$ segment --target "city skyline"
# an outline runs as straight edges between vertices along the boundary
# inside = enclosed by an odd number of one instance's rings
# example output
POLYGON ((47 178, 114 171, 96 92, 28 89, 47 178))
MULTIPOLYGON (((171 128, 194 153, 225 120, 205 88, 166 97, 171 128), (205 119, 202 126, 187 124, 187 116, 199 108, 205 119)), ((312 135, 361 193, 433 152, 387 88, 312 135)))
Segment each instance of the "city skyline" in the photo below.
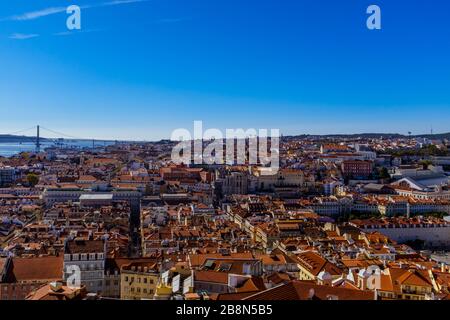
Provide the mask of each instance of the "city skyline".
POLYGON ((366 25, 368 1, 351 1, 340 3, 322 0, 313 4, 287 1, 281 5, 273 1, 157 1, 75 1, 82 9, 82 30, 68 32, 66 25, 65 1, 54 0, 41 3, 17 1, 13 4, 0 4, 0 60, 4 64, 0 76, 0 110, 9 120, 2 123, 1 135, 39 124, 70 135, 84 138, 129 140, 157 140, 170 138, 171 132, 178 128, 192 129, 193 120, 202 120, 208 128, 279 128, 284 135, 313 134, 376 133, 424 134, 449 132, 448 121, 450 114, 450 64, 447 58, 450 52, 449 28, 445 26, 446 13, 450 7, 449 3, 440 4, 376 1, 382 11, 382 30, 367 30, 366 25))
MULTIPOLYGON (((384 136, 394 136, 415 138, 420 137, 450 135, 450 132, 435 132, 432 127, 429 133, 422 133, 414 134, 411 132, 404 134, 396 132, 367 132, 347 133, 311 134, 307 133, 289 134, 286 135, 280 132, 280 137, 300 137, 304 136, 319 137, 344 137, 371 136, 373 137, 377 135, 384 136)), ((56 139, 62 139, 68 141, 82 141, 111 142, 115 141, 120 142, 135 142, 139 143, 144 142, 157 142, 166 140, 179 141, 184 139, 171 139, 171 137, 167 137, 159 139, 141 139, 143 140, 135 139, 124 140, 111 138, 100 139, 95 137, 76 137, 60 132, 53 131, 50 129, 43 128, 48 133, 40 136, 40 140, 43 142, 51 142, 56 139)), ((0 133, 0 138, 4 138, 9 143, 13 143, 8 138, 14 139, 18 143, 20 139, 25 139, 25 142, 34 144, 36 143, 28 140, 37 138, 36 134, 25 134, 22 132, 29 132, 36 131, 36 127, 32 127, 23 130, 19 130, 19 132, 5 133, 0 133)), ((242 129, 243 138, 247 138, 253 136, 246 134, 249 130, 253 130, 253 128, 248 129, 246 128, 236 128, 234 129, 227 129, 237 132, 242 129)), ((202 140, 206 141, 211 139, 202 136, 202 140)), ((263 135, 257 134, 258 137, 266 137, 263 135)), ((193 138, 188 140, 194 141, 197 140, 193 138)), ((215 128, 206 128, 206 130, 211 129, 217 129, 215 128)), ((228 140, 224 135, 223 140, 228 140)))

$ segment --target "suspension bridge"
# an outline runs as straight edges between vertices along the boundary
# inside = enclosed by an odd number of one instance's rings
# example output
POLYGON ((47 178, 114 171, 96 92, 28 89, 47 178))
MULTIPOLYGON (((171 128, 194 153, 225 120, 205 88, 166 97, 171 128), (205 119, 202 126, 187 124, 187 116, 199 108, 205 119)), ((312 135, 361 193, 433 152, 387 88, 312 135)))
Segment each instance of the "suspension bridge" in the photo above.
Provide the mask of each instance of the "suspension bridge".
POLYGON ((71 135, 51 129, 44 127, 40 125, 37 125, 32 127, 8 133, 2 134, 0 135, 7 136, 16 136, 29 138, 33 140, 36 148, 36 151, 39 152, 42 146, 43 142, 53 142, 57 146, 62 147, 65 141, 74 142, 81 141, 88 142, 92 142, 92 149, 95 149, 96 146, 105 146, 107 142, 119 143, 119 141, 108 140, 104 140, 92 139, 84 137, 79 137, 71 135), (35 131, 35 136, 28 136, 24 134, 28 133, 35 131), (41 136, 42 131, 46 137, 41 136))

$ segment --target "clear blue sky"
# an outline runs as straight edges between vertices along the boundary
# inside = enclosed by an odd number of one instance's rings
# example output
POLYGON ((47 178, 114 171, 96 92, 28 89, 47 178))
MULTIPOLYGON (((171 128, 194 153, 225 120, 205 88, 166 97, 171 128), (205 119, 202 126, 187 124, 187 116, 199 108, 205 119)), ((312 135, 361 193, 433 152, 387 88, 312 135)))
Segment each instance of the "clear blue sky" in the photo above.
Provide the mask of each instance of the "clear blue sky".
POLYGON ((340 0, 154 0, 125 3, 111 0, 16 0, 0 2, 0 133, 7 133, 37 124, 75 136, 120 139, 153 139, 168 138, 174 129, 184 127, 192 130, 193 120, 203 120, 206 128, 280 128, 283 134, 310 134, 371 132, 428 133, 432 124, 434 132, 450 132, 450 2, 446 0, 340 0), (82 7, 82 31, 69 33, 66 27, 67 14, 58 8, 76 4, 82 7), (371 4, 380 5, 382 12, 382 31, 371 31, 366 28, 366 8, 371 4))

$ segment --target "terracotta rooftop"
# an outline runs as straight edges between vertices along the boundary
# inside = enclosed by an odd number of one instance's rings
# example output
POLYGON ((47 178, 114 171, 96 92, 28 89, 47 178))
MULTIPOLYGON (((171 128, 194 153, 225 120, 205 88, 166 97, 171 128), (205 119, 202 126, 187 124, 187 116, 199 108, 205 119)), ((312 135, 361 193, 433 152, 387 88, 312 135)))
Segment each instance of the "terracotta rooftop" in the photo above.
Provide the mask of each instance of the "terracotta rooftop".
POLYGON ((12 282, 31 281, 45 281, 58 280, 62 279, 63 273, 63 257, 58 257, 50 256, 46 257, 20 258, 16 257, 12 259, 12 267, 9 273, 8 279, 12 282))
POLYGON ((334 265, 318 254, 312 251, 308 251, 297 255, 297 260, 300 265, 316 276, 323 270, 333 275, 337 275, 341 274, 343 270, 334 265))
POLYGON ((195 272, 194 270, 194 277, 195 281, 208 282, 226 284, 228 283, 228 273, 223 272, 207 271, 200 271, 196 270, 195 272))
POLYGON ((374 300, 375 296, 372 291, 364 291, 338 287, 324 286, 305 281, 294 280, 288 283, 255 294, 243 299, 244 300, 267 300, 265 301, 274 300, 329 300, 333 299, 342 300, 374 300))
POLYGON ((79 240, 77 239, 72 241, 68 241, 66 244, 65 253, 69 254, 78 253, 100 253, 104 252, 104 242, 101 240, 79 240))
POLYGON ((58 291, 53 291, 50 284, 48 284, 43 286, 31 293, 26 297, 26 300, 57 300, 55 301, 62 300, 79 300, 83 299, 86 295, 86 289, 84 286, 81 288, 71 288, 63 284, 58 291))

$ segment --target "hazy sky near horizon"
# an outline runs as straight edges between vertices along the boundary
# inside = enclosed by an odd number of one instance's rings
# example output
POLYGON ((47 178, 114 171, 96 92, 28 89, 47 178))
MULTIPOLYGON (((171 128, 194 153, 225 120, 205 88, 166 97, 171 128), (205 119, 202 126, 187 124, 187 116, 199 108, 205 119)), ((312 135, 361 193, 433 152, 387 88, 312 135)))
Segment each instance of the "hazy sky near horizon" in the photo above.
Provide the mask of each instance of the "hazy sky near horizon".
POLYGON ((9 133, 38 124, 69 135, 84 138, 154 140, 168 137, 175 128, 193 129, 193 120, 202 120, 205 128, 279 128, 283 134, 357 133, 362 132, 422 133, 450 131, 450 2, 446 0, 344 0, 118 0, 16 0, 0 2, 0 133, 9 133), (72 3, 82 7, 82 30, 69 32, 66 27, 67 15, 64 8, 72 3), (382 30, 371 31, 366 28, 366 8, 372 4, 380 5, 382 12, 382 30))

